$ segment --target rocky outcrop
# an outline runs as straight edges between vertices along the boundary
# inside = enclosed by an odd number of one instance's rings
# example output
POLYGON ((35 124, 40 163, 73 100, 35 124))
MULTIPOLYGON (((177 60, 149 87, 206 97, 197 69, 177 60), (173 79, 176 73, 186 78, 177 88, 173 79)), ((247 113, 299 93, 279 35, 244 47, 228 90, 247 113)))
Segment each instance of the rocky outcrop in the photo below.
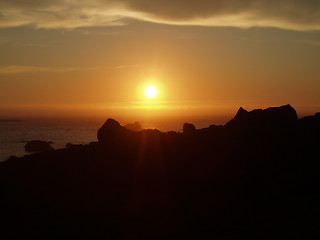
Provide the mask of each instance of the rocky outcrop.
POLYGON ((189 123, 184 123, 183 128, 183 133, 188 135, 193 134, 196 132, 196 129, 194 125, 189 123))
POLYGON ((255 128, 289 127, 298 122, 297 114, 295 110, 292 106, 288 105, 277 107, 271 107, 263 110, 261 109, 256 109, 249 112, 241 107, 240 108, 234 118, 227 123, 226 126, 229 127, 253 128, 255 128))
POLYGON ((25 151, 28 152, 40 152, 53 151, 54 149, 54 148, 50 146, 50 142, 48 142, 40 140, 33 140, 28 142, 27 142, 25 146, 25 151))
POLYGON ((98 141, 102 143, 104 142, 108 142, 112 141, 115 137, 119 136, 123 132, 126 130, 123 126, 120 125, 120 123, 113 119, 109 118, 99 130, 98 129, 97 135, 98 141))

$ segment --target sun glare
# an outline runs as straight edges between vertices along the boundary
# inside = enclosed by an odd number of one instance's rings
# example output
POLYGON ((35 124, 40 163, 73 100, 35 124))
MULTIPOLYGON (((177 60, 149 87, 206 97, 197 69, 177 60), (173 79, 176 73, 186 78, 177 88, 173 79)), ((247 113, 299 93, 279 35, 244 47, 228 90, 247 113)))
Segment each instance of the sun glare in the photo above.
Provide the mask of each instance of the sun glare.
POLYGON ((158 92, 156 87, 151 85, 151 86, 146 87, 145 90, 145 94, 148 98, 152 98, 156 97, 156 96, 158 92))

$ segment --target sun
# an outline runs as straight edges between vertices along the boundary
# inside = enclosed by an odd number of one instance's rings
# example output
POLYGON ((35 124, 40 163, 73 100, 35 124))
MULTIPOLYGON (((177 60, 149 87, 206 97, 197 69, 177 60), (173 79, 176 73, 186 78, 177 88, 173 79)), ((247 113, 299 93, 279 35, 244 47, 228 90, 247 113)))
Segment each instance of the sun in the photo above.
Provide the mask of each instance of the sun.
POLYGON ((148 98, 152 98, 156 97, 158 92, 156 87, 152 85, 148 86, 145 88, 145 94, 148 98))

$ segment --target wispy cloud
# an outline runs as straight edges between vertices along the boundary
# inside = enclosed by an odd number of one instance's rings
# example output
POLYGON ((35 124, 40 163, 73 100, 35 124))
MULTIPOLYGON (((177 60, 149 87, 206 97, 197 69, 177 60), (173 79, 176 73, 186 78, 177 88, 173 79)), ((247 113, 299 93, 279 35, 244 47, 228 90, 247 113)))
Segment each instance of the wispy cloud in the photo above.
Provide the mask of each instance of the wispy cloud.
POLYGON ((9 27, 25 25, 33 25, 40 28, 72 28, 96 26, 102 26, 119 25, 124 24, 123 19, 129 18, 160 23, 182 25, 224 26, 241 27, 245 28, 254 26, 265 27, 274 27, 286 29, 301 30, 320 30, 320 0, 240 0, 186 0, 182 1, 162 0, 76 0, 62 0, 58 1, 52 0, 0 0, 0 27, 9 27))
POLYGON ((120 65, 116 66, 116 69, 122 69, 133 68, 137 68, 140 66, 138 65, 120 65))
POLYGON ((86 70, 94 70, 98 68, 89 68, 69 67, 52 67, 32 66, 27 66, 15 65, 11 65, 9 66, 1 66, 0 69, 0 74, 11 74, 30 73, 50 72, 58 72, 56 73, 63 72, 77 71, 86 70))

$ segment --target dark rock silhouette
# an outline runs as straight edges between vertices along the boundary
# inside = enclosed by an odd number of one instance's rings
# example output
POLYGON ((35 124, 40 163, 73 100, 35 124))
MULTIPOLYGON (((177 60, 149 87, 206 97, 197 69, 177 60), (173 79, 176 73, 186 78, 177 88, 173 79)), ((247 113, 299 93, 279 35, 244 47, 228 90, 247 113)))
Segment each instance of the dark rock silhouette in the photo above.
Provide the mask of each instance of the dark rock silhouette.
POLYGON ((1 216, 4 221, 1 232, 1 237, 46 237, 51 236, 55 238, 100 237, 115 239, 236 239, 247 238, 264 239, 283 238, 318 239, 320 235, 319 225, 320 177, 319 147, 320 141, 320 121, 319 114, 298 120, 294 109, 290 105, 247 112, 241 108, 233 119, 224 126, 214 126, 196 130, 193 125, 185 125, 183 133, 172 132, 164 133, 157 130, 130 131, 111 118, 98 131, 98 141, 82 146, 32 154, 21 158, 12 157, 7 161, 0 163, 1 216))
POLYGON ((183 133, 186 134, 192 134, 196 132, 196 129, 194 125, 189 123, 184 123, 183 128, 183 133))
POLYGON ((295 109, 288 105, 278 107, 271 107, 264 110, 260 109, 257 109, 249 112, 241 107, 238 111, 235 117, 226 124, 226 126, 239 127, 248 127, 252 128, 259 127, 265 128, 274 127, 287 127, 297 123, 298 119, 295 109))
POLYGON ((114 137, 118 136, 119 134, 125 130, 125 128, 120 125, 116 120, 109 118, 104 124, 98 131, 97 136, 99 142, 107 142, 112 141, 114 137))
POLYGON ((33 141, 28 141, 25 146, 25 151, 28 152, 39 152, 52 151, 55 149, 51 146, 49 145, 53 142, 48 142, 40 140, 31 140, 33 141))
MULTIPOLYGON (((238 121, 245 120, 248 116, 248 111, 244 109, 241 107, 240 107, 233 120, 230 121, 238 121)), ((252 111, 254 112, 261 111, 260 109, 258 110, 252 111)))
POLYGON ((129 130, 138 132, 143 130, 139 122, 135 121, 137 122, 131 123, 124 125, 125 128, 129 130))

